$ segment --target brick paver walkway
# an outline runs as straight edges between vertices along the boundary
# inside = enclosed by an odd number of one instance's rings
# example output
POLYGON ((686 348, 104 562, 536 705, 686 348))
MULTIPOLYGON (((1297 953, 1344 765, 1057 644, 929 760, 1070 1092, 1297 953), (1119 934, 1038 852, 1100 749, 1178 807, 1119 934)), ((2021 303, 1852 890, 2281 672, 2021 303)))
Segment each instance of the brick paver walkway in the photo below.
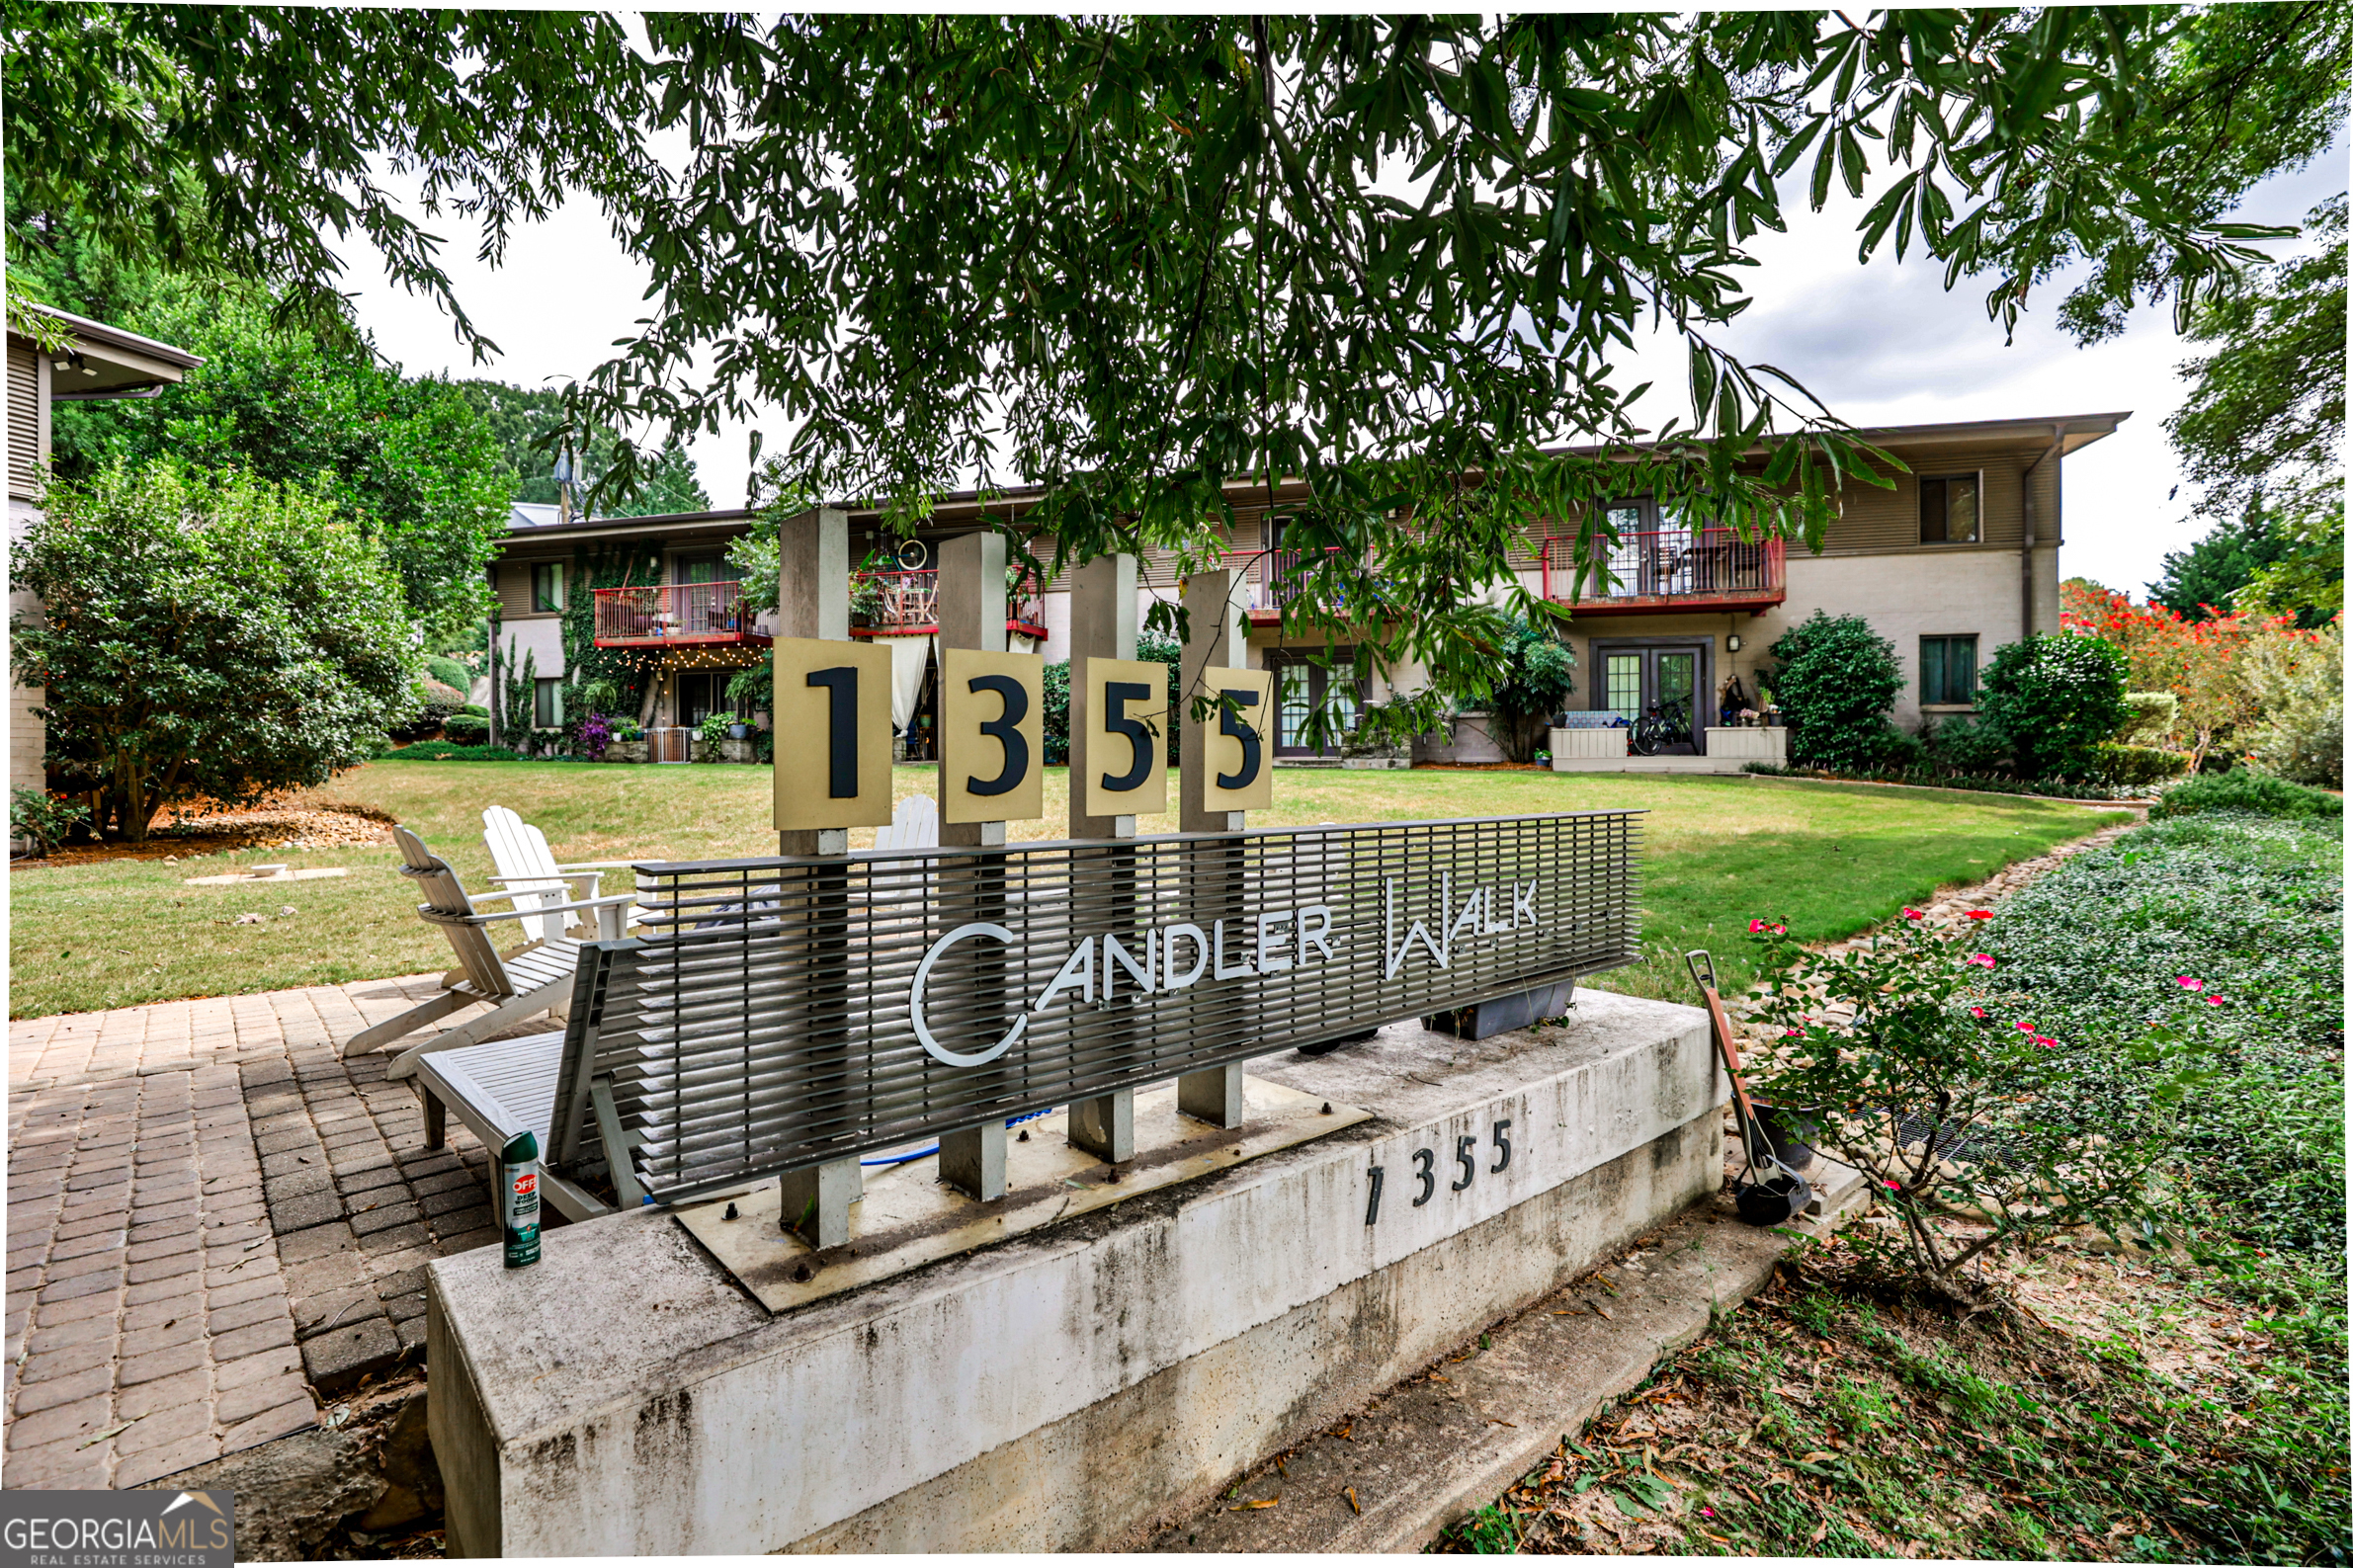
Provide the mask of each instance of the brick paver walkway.
POLYGON ((5 1435, 0 1486, 53 1488, 130 1486, 311 1424, 322 1400, 423 1354, 423 1266, 430 1258, 494 1241, 482 1150, 453 1122, 448 1149, 428 1153, 414 1090, 384 1079, 382 1055, 343 1061, 334 1043, 431 993, 435 975, 27 1020, 10 1025, 5 1435))

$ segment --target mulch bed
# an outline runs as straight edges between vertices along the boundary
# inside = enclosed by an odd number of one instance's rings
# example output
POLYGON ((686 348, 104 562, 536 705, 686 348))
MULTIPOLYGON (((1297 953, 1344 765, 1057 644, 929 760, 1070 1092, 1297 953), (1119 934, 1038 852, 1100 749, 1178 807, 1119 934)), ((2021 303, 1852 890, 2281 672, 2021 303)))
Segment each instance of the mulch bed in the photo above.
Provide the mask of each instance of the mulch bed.
POLYGON ((371 813, 365 808, 314 809, 265 803, 247 810, 199 812, 193 806, 187 814, 165 819, 144 842, 71 843, 44 857, 13 861, 14 868, 42 868, 123 860, 175 861, 247 850, 317 850, 350 846, 380 847, 390 845, 389 817, 371 813))

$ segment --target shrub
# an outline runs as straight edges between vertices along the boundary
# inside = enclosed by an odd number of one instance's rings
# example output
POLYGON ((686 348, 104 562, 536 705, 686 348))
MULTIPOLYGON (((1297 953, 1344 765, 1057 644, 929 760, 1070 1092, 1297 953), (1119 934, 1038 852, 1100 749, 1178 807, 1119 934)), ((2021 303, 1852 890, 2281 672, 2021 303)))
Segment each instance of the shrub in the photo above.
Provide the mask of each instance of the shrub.
POLYGON ((210 476, 160 458, 134 469, 117 461, 85 487, 59 483, 49 489, 46 511, 11 549, 13 585, 43 600, 45 615, 14 621, 13 652, 19 667, 43 672, 51 763, 79 789, 95 792, 94 827, 138 842, 164 806, 201 797, 235 806, 276 790, 316 784, 362 760, 369 740, 410 716, 421 655, 384 550, 339 520, 329 503, 302 487, 276 488, 241 474, 210 476))
POLYGON ((2343 639, 2340 621, 2315 634, 2275 637, 2253 644, 2244 657, 2240 673, 2263 715, 2244 737, 2251 762, 2296 784, 2339 788, 2343 782, 2343 639))
POLYGON ((1497 667, 1490 684, 1489 706, 1504 722, 1501 740, 1513 760, 1527 761, 1539 732, 1532 726, 1562 705, 1562 701, 1574 691, 1574 655, 1552 624, 1537 626, 1524 619, 1512 618, 1506 623, 1506 632, 1496 656, 1497 667))
POLYGON ((2102 1032, 2097 1050, 2045 1034, 1996 977, 1997 960, 1979 950, 1978 927, 1945 933, 1910 911, 1894 928, 1837 955, 1808 951, 1778 923, 1751 921, 1763 980, 1753 992, 1772 1041, 1752 1058, 1765 1090, 1779 1104, 1819 1109, 1811 1143, 1865 1176, 1869 1190, 1903 1220, 1895 1250, 1923 1282, 1949 1288, 1959 1267, 1997 1244, 2034 1242, 2087 1224, 2114 1238, 2122 1226, 2147 1238, 2163 1234, 2167 1218, 2147 1179, 2176 1150, 2182 1107, 2203 1078, 2201 1041, 2184 1031, 2150 1029, 2147 1015, 2161 1009, 2190 1023, 2182 990, 2169 979, 2144 978, 2131 1010, 2102 1032), (2134 1099, 2083 1115, 2077 1088, 2089 1061, 2127 1060, 2138 1074, 2134 1099), (1937 1221, 1954 1207, 1975 1212, 1989 1227, 1975 1239, 1947 1232, 1937 1221))
POLYGON ((2201 776, 2165 791, 2150 809, 2152 821, 2207 812, 2235 811, 2287 818, 2326 818, 2343 816, 2342 798, 2249 769, 2237 769, 2226 774, 2201 776))
POLYGON ((1926 759, 1933 766, 1967 774, 1993 774, 2006 769, 2012 755, 2009 741, 1999 730, 1978 720, 1958 715, 1934 724, 1924 738, 1926 759))
POLYGON ((2132 714, 2113 738, 2120 742, 2143 745, 2155 745, 2170 738, 2181 715, 2180 700, 2174 693, 2161 692, 2128 692, 2124 698, 2132 714))
POLYGON ((1836 768, 1872 768, 1887 751, 1888 716, 1903 682, 1893 644, 1874 631, 1860 616, 1831 617, 1817 610, 1808 619, 1784 634, 1767 651, 1776 664, 1768 682, 1791 729, 1792 756, 1796 761, 1836 768))
POLYGON ((388 755, 400 760, 510 761, 522 760, 516 751, 508 747, 458 745, 445 741, 426 741, 398 750, 388 755))
POLYGON ((444 655, 429 657, 426 664, 426 673, 433 680, 462 694, 469 693, 474 678, 472 672, 458 660, 444 655))
POLYGON ((1042 685, 1042 725, 1046 766, 1059 766, 1066 764, 1068 751, 1069 687, 1070 667, 1068 662, 1055 662, 1045 666, 1042 685))
POLYGON ((699 735, 703 748, 703 761, 715 763, 721 760, 720 749, 732 724, 738 721, 731 711, 715 710, 709 714, 699 727, 699 735))
POLYGON ((24 841, 33 856, 44 856, 57 846, 74 827, 88 818, 89 810, 85 804, 51 795, 44 789, 24 786, 13 791, 10 816, 11 837, 24 841))
POLYGON ((2187 754, 2143 746, 2105 742, 2094 748, 2087 777, 2099 783, 2114 785, 2150 785, 2183 775, 2190 765, 2187 754))
POLYGON ((487 706, 477 703, 467 703, 460 708, 459 713, 480 717, 487 719, 490 715, 490 711, 487 706))
POLYGON ((602 713, 591 709, 575 728, 575 742, 581 755, 593 762, 602 760, 614 736, 614 728, 602 713))
POLYGON ((2029 777, 2089 778, 2099 745, 2110 740, 2132 714, 2125 701, 2126 656, 2114 645, 2093 636, 2044 634, 1998 647, 1984 675, 1978 701, 1982 718, 2009 741, 2019 773, 2029 777))
POLYGON ((489 720, 484 716, 461 711, 450 716, 442 726, 444 737, 455 744, 465 745, 481 744, 487 740, 489 732, 489 720))

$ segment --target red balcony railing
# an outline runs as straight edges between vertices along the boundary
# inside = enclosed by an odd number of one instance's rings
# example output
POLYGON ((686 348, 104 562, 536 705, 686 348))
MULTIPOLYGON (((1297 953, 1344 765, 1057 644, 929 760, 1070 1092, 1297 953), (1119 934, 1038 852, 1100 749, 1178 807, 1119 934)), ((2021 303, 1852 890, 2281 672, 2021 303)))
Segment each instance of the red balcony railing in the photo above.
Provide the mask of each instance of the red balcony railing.
MULTIPOLYGON (((862 637, 907 635, 937 632, 940 570, 889 570, 855 573, 852 579, 852 635, 862 637)), ((1047 635, 1041 589, 1034 574, 1028 574, 1008 595, 1006 630, 1041 639, 1047 635)))
POLYGON ((722 643, 765 643, 770 639, 752 629, 755 616, 742 608, 739 581, 595 589, 595 643, 600 646, 659 646, 722 643))
POLYGON ((1543 599, 1573 605, 1581 616, 1625 614, 1683 608, 1762 610, 1785 602, 1787 589, 1785 548, 1783 539, 1744 539, 1732 529, 1710 528, 1621 534, 1614 541, 1601 536, 1591 540, 1580 585, 1576 538, 1549 537, 1540 553, 1543 599))

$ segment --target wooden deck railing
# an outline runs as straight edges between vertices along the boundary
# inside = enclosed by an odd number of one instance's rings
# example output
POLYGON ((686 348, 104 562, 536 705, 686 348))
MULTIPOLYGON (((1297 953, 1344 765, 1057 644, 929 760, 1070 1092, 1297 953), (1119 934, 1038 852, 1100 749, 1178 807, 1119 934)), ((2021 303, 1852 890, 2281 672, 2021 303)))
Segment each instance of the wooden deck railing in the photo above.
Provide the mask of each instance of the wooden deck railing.
POLYGON ((751 627, 755 618, 743 609, 739 581, 595 589, 595 641, 599 646, 663 645, 743 641, 756 636, 751 627))
POLYGON ((1786 557, 1783 539, 1744 539, 1732 529, 1714 528, 1632 533, 1591 540, 1580 584, 1575 538, 1547 538, 1539 555, 1543 598, 1555 603, 1573 603, 1585 615, 1682 607, 1766 608, 1786 599, 1786 557))

